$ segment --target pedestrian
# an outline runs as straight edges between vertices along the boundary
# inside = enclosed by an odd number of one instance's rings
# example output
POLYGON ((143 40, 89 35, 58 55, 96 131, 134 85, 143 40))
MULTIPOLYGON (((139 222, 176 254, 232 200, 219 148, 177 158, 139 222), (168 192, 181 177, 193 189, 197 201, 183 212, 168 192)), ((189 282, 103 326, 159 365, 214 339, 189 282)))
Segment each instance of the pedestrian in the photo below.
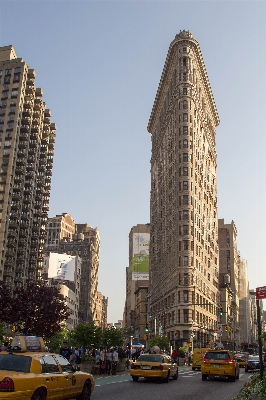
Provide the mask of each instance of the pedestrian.
POLYGON ((4 342, 4 343, 1 347, 0 351, 6 351, 8 346, 8 342, 4 342))
POLYGON ((59 354, 66 358, 69 362, 70 359, 70 355, 71 357, 72 352, 68 345, 68 342, 66 341, 64 341, 62 346, 59 352, 59 354))
POLYGON ((69 359, 69 363, 73 366, 76 366, 77 357, 74 347, 73 349, 69 359))
POLYGON ((131 350, 131 357, 133 361, 134 363, 136 359, 136 348, 133 347, 131 350))
POLYGON ((118 353, 116 347, 113 351, 112 356, 112 375, 116 375, 116 370, 118 362, 118 353))
POLYGON ((178 353, 175 348, 172 352, 171 359, 172 357, 173 362, 177 362, 178 354, 178 353))
POLYGON ((111 367, 112 358, 112 354, 110 349, 108 349, 105 355, 106 368, 105 369, 107 375, 110 375, 111 367))

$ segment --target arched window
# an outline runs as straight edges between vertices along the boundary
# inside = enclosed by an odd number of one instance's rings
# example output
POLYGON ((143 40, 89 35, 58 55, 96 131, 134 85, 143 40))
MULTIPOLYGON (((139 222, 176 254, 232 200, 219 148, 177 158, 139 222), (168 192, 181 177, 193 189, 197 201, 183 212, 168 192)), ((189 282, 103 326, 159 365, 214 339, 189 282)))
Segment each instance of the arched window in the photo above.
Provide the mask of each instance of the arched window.
POLYGON ((189 101, 185 100, 183 102, 183 109, 188 109, 188 102, 189 101))

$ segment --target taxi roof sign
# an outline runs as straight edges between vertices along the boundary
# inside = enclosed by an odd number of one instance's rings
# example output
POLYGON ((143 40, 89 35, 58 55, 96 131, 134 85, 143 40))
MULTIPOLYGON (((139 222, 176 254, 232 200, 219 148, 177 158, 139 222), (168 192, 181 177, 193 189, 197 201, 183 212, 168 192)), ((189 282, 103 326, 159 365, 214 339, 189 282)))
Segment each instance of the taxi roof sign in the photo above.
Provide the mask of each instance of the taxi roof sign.
POLYGON ((12 341, 11 345, 12 347, 16 347, 16 346, 21 348, 21 351, 32 351, 30 352, 39 351, 44 351, 45 347, 44 342, 42 337, 32 336, 15 336, 12 341))

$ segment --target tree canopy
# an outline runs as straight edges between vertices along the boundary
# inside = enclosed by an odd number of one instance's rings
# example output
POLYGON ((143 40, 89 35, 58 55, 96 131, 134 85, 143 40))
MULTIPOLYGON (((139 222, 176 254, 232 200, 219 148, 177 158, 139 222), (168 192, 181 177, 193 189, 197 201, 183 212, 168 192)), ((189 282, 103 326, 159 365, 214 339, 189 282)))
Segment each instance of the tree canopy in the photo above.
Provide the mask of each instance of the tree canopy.
POLYGON ((4 283, 0 281, 0 322, 10 323, 14 325, 16 331, 24 334, 40 336, 49 338, 54 335, 55 332, 59 332, 61 329, 60 323, 66 320, 70 314, 64 299, 60 298, 59 290, 54 286, 47 286, 41 283, 29 282, 24 286, 17 288, 12 298, 10 291, 4 283))

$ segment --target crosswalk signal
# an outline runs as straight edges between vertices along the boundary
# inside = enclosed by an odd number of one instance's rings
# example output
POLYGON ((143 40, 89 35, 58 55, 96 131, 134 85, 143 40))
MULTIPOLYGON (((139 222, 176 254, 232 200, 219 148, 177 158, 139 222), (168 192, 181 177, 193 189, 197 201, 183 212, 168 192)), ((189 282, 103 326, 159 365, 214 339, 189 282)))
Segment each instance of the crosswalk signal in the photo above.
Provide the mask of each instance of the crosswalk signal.
POLYGON ((220 316, 224 315, 223 314, 223 307, 220 307, 220 316))
POLYGON ((145 332, 146 333, 150 332, 149 331, 148 323, 146 323, 145 332))

